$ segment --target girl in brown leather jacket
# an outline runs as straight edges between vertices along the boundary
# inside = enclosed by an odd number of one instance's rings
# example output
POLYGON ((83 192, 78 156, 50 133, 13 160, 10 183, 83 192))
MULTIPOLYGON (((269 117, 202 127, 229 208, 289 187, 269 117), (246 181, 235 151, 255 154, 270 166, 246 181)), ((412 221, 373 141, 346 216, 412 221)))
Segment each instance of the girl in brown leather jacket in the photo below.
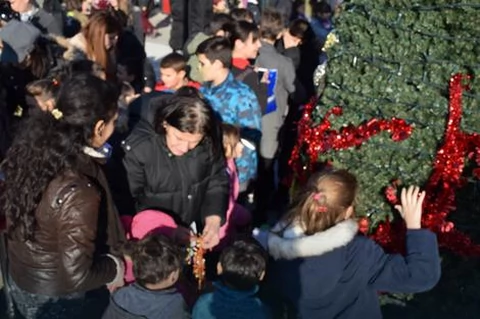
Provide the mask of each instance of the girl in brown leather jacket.
POLYGON ((113 131, 117 113, 117 92, 110 84, 91 75, 77 75, 62 85, 55 107, 50 113, 35 110, 23 125, 0 168, 5 175, 5 191, 1 194, 0 211, 6 212, 8 234, 9 280, 13 299, 20 313, 26 318, 97 318, 101 316, 101 300, 109 300, 105 286, 117 287, 123 284, 123 261, 111 254, 113 248, 122 243, 124 239, 118 216, 111 198, 106 179, 98 163, 105 160, 99 151, 113 131), (105 299, 99 298, 104 291, 105 299))

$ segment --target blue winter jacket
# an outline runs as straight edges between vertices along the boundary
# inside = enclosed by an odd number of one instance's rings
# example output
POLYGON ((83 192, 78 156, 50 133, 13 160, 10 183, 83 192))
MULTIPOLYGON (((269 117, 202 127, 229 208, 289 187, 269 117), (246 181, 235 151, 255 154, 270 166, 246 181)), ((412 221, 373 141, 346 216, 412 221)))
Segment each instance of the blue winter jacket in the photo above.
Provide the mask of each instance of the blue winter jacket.
MULTIPOLYGON (((258 145, 261 135, 261 109, 255 94, 248 86, 241 82, 236 80, 230 72, 227 78, 222 84, 213 87, 209 82, 200 88, 200 91, 209 102, 223 122, 231 124, 240 127, 242 137, 247 139, 258 145)), ((257 165, 257 151, 245 148, 242 157, 236 160, 239 176, 240 185, 248 182, 256 177, 257 165)))
POLYGON ((325 231, 306 237, 300 227, 290 227, 282 233, 283 225, 277 225, 273 231, 281 233, 281 237, 269 232, 268 242, 269 254, 275 259, 267 270, 268 282, 273 293, 278 293, 279 299, 292 307, 298 314, 298 318, 318 318, 329 319, 366 318, 371 319, 382 318, 377 292, 417 293, 431 289, 439 280, 441 271, 436 235, 428 230, 408 230, 406 240, 407 256, 386 254, 381 247, 369 238, 359 235, 357 223, 352 220, 347 220, 325 231))
POLYGON ((193 310, 192 319, 267 319, 271 318, 269 311, 256 295, 258 291, 258 286, 249 291, 238 291, 229 288, 219 282, 214 283, 215 288, 214 292, 205 294, 200 297, 196 303, 193 310))

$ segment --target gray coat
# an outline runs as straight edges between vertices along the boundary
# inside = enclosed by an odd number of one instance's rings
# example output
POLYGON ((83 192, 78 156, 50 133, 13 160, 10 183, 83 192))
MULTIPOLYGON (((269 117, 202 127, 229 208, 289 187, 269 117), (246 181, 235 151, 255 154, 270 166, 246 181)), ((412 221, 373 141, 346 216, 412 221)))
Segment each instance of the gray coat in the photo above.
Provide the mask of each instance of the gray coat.
POLYGON ((296 77, 293 63, 291 59, 280 54, 273 45, 262 41, 262 46, 259 51, 259 55, 256 61, 256 66, 258 67, 277 70, 277 82, 275 88, 275 98, 277 106, 277 111, 262 116, 262 138, 260 148, 260 153, 262 157, 269 159, 273 159, 278 147, 278 133, 288 112, 288 98, 295 90, 294 82, 296 77))
POLYGON ((38 9, 38 11, 30 18, 30 22, 38 28, 43 33, 48 34, 59 35, 63 35, 63 14, 60 12, 55 13, 55 15, 49 13, 43 9, 38 9))

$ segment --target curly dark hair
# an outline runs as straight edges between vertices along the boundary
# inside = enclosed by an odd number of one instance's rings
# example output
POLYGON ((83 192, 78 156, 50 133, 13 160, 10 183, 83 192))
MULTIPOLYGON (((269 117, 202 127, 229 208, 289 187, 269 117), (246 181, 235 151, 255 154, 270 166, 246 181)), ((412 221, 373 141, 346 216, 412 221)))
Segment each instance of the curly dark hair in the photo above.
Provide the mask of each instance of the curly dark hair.
POLYGON ((144 287, 149 284, 156 284, 160 283, 168 278, 172 272, 180 270, 182 267, 184 258, 186 257, 182 249, 169 238, 159 233, 158 230, 153 230, 140 240, 132 240, 125 244, 124 251, 126 255, 130 256, 133 262, 133 272, 137 283, 144 287))
POLYGON ((45 191, 52 180, 67 170, 78 171, 79 167, 79 160, 83 153, 83 148, 91 143, 96 123, 101 120, 108 122, 114 117, 117 111, 117 102, 118 94, 116 87, 94 76, 86 74, 82 74, 74 77, 62 84, 56 104, 56 109, 62 113, 62 117, 57 120, 51 113, 34 110, 31 115, 22 125, 0 168, 5 176, 5 190, 0 196, 0 211, 6 212, 8 237, 23 240, 34 240, 34 234, 36 226, 36 209, 45 191))

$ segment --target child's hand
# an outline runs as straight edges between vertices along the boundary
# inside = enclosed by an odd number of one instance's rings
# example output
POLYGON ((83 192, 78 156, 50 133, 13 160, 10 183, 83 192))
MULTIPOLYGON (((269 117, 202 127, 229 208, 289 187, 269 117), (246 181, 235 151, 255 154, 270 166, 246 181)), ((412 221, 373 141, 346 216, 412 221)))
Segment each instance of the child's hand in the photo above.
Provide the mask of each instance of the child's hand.
POLYGON ((420 192, 419 186, 410 186, 410 187, 402 189, 401 196, 401 205, 396 205, 395 207, 400 213, 405 222, 408 229, 420 229, 421 227, 422 206, 425 196, 425 191, 420 192))

